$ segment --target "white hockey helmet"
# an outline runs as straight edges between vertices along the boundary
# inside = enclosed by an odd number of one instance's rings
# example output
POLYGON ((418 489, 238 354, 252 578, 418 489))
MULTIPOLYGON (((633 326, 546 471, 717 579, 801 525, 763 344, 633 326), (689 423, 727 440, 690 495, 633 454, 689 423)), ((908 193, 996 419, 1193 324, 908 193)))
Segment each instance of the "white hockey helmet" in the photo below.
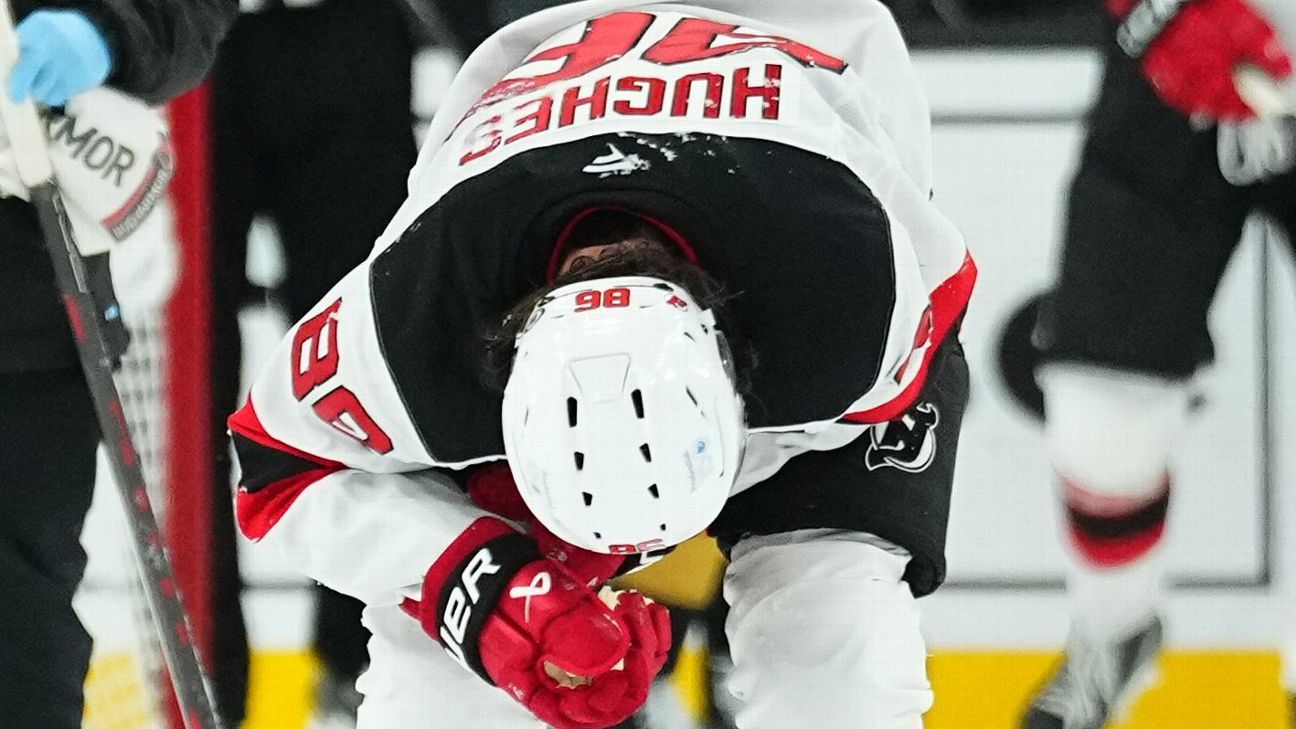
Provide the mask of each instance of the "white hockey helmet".
POLYGON ((711 311, 702 309, 685 289, 658 278, 627 276, 591 280, 560 287, 538 302, 518 336, 512 372, 505 388, 502 419, 506 455, 523 500, 546 528, 571 544, 596 552, 616 554, 653 551, 683 542, 706 529, 722 509, 736 480, 746 436, 742 402, 736 388, 728 351, 711 311))

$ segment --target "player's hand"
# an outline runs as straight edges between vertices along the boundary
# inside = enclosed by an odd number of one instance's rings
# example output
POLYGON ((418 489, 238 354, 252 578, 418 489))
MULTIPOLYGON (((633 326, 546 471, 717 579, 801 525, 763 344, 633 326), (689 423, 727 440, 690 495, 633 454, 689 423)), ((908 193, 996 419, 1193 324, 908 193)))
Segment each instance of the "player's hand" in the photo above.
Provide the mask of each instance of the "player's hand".
POLYGON ((19 58, 9 77, 8 94, 16 104, 31 98, 53 107, 62 106, 77 93, 99 86, 107 79, 112 67, 112 59, 104 34, 83 13, 73 10, 38 10, 26 17, 17 27, 19 58))
POLYGON ((549 629, 539 647, 539 660, 522 658, 510 650, 493 656, 487 649, 496 639, 489 623, 482 637, 483 658, 494 681, 524 704, 534 715, 555 729, 605 729, 625 721, 646 703, 650 685, 665 663, 670 644, 670 624, 665 607, 647 601, 636 592, 622 592, 611 614, 627 639, 621 659, 610 666, 606 664, 607 652, 591 634, 606 617, 597 618, 580 610, 567 613, 549 629))
POLYGON ((441 642, 449 654, 518 700, 543 721, 558 729, 605 729, 631 716, 645 702, 649 685, 664 664, 671 637, 667 610, 632 593, 623 593, 614 608, 604 604, 595 591, 560 564, 541 555, 534 541, 497 519, 482 518, 466 530, 426 574, 421 603, 414 610, 426 632, 441 642))
MULTIPOLYGON (((1238 93, 1234 83, 1234 71, 1242 65, 1254 65, 1269 73, 1277 82, 1287 79, 1294 71, 1290 54, 1270 22, 1246 0, 1194 0, 1186 4, 1144 51, 1141 62, 1145 74, 1160 97, 1168 104, 1191 118, 1213 122, 1246 120, 1257 116, 1238 93)), ((1124 18, 1136 4, 1134 0, 1108 0, 1108 8, 1119 18, 1124 18)))

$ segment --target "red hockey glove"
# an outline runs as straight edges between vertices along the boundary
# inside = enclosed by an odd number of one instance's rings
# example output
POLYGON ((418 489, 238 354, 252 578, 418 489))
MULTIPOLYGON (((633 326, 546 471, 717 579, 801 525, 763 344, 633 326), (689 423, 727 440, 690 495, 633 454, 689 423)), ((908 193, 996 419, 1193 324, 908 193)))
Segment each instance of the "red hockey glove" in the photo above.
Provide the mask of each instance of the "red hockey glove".
POLYGON ((564 566, 541 555, 535 541, 496 519, 481 518, 468 528, 426 574, 421 603, 411 608, 428 634, 439 640, 452 658, 508 693, 554 729, 605 729, 627 719, 644 704, 650 683, 664 665, 670 642, 669 617, 664 607, 646 602, 637 594, 623 593, 614 609, 604 604, 595 592, 570 573, 564 566))
POLYGON ((1182 0, 1168 3, 1163 0, 1107 0, 1108 10, 1122 21, 1117 40, 1128 55, 1141 59, 1143 70, 1158 94, 1168 105, 1193 118, 1204 118, 1213 122, 1252 119, 1257 115, 1239 95, 1234 82, 1234 71, 1246 64, 1258 66, 1278 81, 1288 78, 1293 72, 1292 59, 1272 25, 1246 0, 1182 0))

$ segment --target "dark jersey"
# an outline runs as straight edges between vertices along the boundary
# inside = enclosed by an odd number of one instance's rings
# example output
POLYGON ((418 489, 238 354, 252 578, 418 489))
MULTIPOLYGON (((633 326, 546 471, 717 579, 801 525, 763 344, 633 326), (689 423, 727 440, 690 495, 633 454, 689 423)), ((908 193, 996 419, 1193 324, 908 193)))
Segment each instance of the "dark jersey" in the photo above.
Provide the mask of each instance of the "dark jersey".
POLYGON ((501 454, 500 396, 481 385, 483 329, 499 322, 509 308, 545 282, 566 223, 583 210, 606 207, 633 211, 675 231, 690 254, 731 291, 739 325, 761 359, 745 409, 751 428, 781 428, 837 419, 874 383, 882 368, 889 322, 897 299, 890 224, 877 199, 846 167, 821 156, 769 141, 706 136, 610 134, 530 151, 456 187, 418 218, 401 238, 372 260, 369 273, 377 340, 387 359, 395 385, 428 452, 437 462, 460 462, 501 454), (633 154, 641 168, 632 175, 597 175, 583 170, 597 159, 633 154), (499 204, 499 214, 481 214, 499 204))

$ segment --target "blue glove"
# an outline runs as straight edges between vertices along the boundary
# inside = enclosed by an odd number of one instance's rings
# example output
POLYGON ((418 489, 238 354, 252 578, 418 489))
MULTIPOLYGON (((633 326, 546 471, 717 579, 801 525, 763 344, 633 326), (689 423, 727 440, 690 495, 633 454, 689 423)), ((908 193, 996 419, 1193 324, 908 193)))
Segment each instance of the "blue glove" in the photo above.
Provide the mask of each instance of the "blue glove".
POLYGON ((19 58, 9 78, 9 96, 17 104, 30 97, 51 107, 64 105, 71 96, 102 84, 111 70, 112 60, 107 43, 101 31, 81 12, 70 10, 38 10, 25 18, 17 27, 19 58))

